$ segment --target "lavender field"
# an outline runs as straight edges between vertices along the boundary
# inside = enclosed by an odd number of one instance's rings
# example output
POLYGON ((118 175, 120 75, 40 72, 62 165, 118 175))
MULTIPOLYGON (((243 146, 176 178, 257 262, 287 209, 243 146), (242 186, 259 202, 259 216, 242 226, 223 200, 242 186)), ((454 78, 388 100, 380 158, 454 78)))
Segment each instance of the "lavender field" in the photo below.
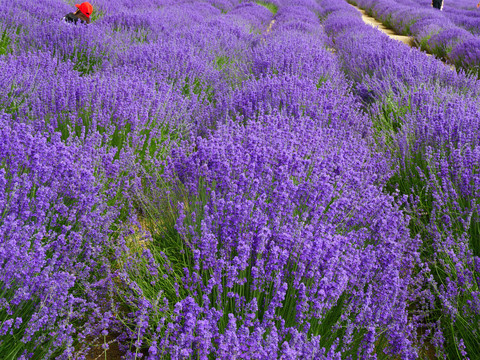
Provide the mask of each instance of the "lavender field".
POLYGON ((480 22, 480 12, 465 0, 446 5, 443 13, 429 7, 429 0, 349 0, 399 32, 414 36, 420 48, 410 48, 364 23, 359 12, 345 0, 95 0, 90 25, 65 24, 61 17, 74 9, 75 2, 56 0, 16 0, 3 3, 0 15, 0 359, 256 359, 480 359, 480 22))

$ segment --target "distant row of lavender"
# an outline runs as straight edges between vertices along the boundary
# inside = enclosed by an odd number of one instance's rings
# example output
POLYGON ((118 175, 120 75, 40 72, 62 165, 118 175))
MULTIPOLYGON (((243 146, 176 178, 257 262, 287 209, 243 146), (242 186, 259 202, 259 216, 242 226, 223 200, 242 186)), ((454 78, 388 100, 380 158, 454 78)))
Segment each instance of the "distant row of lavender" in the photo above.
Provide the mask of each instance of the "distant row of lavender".
MULTIPOLYGON (((457 25, 467 30, 476 35, 480 35, 480 9, 477 8, 477 2, 470 0, 457 0, 455 1, 448 1, 444 3, 443 14, 450 20, 457 25)), ((431 0, 413 0, 417 3, 423 7, 427 8, 431 7, 431 0)))
POLYGON ((387 187, 391 191, 396 191, 409 196, 409 206, 405 209, 412 217, 410 228, 413 235, 418 234, 423 240, 421 262, 418 271, 424 274, 424 291, 417 294, 412 317, 424 331, 427 342, 436 346, 438 356, 450 358, 475 358, 480 350, 480 241, 480 134, 480 111, 478 107, 479 83, 474 79, 456 73, 437 60, 429 58, 415 49, 410 49, 364 24, 358 12, 345 3, 332 5, 325 1, 319 3, 325 6, 325 29, 332 41, 346 73, 355 83, 355 90, 372 119, 378 145, 392 155, 396 170, 387 187))
POLYGON ((401 34, 413 36, 419 47, 453 64, 458 68, 480 75, 480 38, 476 32, 472 33, 464 28, 461 24, 457 25, 447 8, 445 12, 433 8, 427 5, 426 1, 406 0, 395 1, 391 0, 351 0, 350 2, 359 6, 364 9, 370 14, 401 34))

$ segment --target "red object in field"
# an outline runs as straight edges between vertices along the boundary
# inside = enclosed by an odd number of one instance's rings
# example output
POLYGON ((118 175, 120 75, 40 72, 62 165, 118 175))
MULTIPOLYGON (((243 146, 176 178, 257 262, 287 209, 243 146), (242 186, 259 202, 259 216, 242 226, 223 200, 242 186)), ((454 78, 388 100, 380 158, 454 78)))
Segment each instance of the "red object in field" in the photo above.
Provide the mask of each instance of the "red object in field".
POLYGON ((88 2, 84 2, 79 5, 79 4, 74 5, 87 17, 88 18, 89 18, 93 11, 93 6, 88 2))

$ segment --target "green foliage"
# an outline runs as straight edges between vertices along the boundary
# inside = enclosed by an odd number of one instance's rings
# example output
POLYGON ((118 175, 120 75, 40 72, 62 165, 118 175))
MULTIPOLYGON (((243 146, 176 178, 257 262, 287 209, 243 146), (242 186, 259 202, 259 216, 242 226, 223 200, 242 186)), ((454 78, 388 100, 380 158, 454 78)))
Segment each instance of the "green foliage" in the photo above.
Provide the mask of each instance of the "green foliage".
POLYGON ((102 65, 103 61, 103 56, 99 56, 95 55, 95 46, 90 49, 86 48, 77 48, 77 46, 74 50, 73 55, 70 56, 66 55, 65 58, 68 58, 74 62, 74 66, 73 69, 77 71, 82 75, 88 75, 92 73, 98 69, 102 65))
POLYGON ((101 9, 99 8, 97 4, 93 3, 92 2, 93 10, 90 19, 91 22, 95 22, 105 16, 105 12, 101 9))
POLYGON ((316 85, 317 89, 318 89, 323 86, 322 85, 328 81, 328 77, 323 76, 321 77, 320 77, 316 85))
MULTIPOLYGON (((387 14, 387 15, 380 19, 383 24, 388 28, 393 29, 394 23, 394 19, 392 19, 392 15, 391 14, 387 14)), ((376 13, 370 12, 369 15, 375 18, 377 18, 378 15, 376 13)))
POLYGON ((429 47, 428 43, 433 34, 429 34, 421 38, 419 42, 419 46, 421 50, 425 51, 429 51, 429 47))
POLYGON ((217 71, 221 72, 225 81, 229 84, 232 89, 236 89, 247 79, 249 74, 242 70, 238 65, 239 60, 233 57, 231 58, 227 56, 223 55, 224 56, 215 56, 214 66, 217 71))
POLYGON ((230 63, 230 58, 227 56, 217 56, 215 59, 215 65, 216 69, 220 71, 226 68, 230 63))
POLYGON ((452 50, 455 44, 453 43, 447 46, 445 46, 438 44, 429 44, 431 37, 436 34, 434 33, 430 33, 430 34, 420 39, 419 45, 421 49, 428 52, 433 55, 434 55, 439 58, 444 60, 447 59, 448 55, 452 50))
POLYGON ((480 80, 480 65, 470 65, 465 63, 463 58, 457 58, 453 63, 453 64, 457 70, 462 69, 467 75, 472 77, 479 78, 480 80))
POLYGON ((413 35, 410 29, 418 20, 419 19, 413 19, 408 22, 404 24, 402 21, 403 30, 404 31, 402 31, 404 35, 413 36, 413 35))
POLYGON ((0 107, 5 113, 12 114, 16 114, 22 105, 26 101, 27 94, 18 92, 16 87, 14 83, 11 84, 10 90, 7 94, 6 98, 0 103, 0 107))
POLYGON ((257 0, 256 2, 257 4, 262 6, 266 8, 275 16, 278 11, 278 7, 274 4, 265 1, 261 1, 257 0))
POLYGON ((2 34, 0 38, 0 56, 3 55, 11 53, 12 51, 11 44, 12 46, 12 41, 9 35, 8 34, 6 29, 5 29, 2 34))
POLYGON ((181 90, 183 95, 187 97, 197 96, 199 100, 203 102, 214 103, 215 92, 212 86, 207 84, 205 81, 197 77, 192 80, 187 76, 184 82, 181 90))
POLYGON ((132 36, 132 39, 134 43, 148 43, 148 31, 145 30, 141 28, 135 31, 132 36))
POLYGON ((395 98, 395 94, 387 95, 380 99, 376 103, 377 111, 374 112, 373 117, 373 125, 376 135, 376 139, 380 139, 383 144, 387 145, 389 150, 394 150, 395 145, 393 143, 396 135, 403 125, 403 117, 412 110, 410 99, 404 104, 400 104, 395 98))

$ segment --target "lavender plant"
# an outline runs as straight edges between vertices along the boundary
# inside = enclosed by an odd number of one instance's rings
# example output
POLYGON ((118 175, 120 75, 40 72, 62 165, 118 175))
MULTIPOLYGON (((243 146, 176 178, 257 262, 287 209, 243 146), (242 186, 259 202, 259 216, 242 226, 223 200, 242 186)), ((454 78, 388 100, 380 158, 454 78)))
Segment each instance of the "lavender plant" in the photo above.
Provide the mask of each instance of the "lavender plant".
POLYGON ((410 278, 403 272, 413 268, 415 243, 408 234, 405 219, 390 197, 382 194, 376 183, 381 181, 369 167, 386 167, 381 157, 377 163, 357 135, 322 128, 315 119, 303 118, 292 120, 279 116, 267 116, 245 126, 232 123, 218 129, 214 137, 197 140, 194 153, 176 152, 172 170, 179 178, 188 195, 177 206, 179 214, 157 213, 155 219, 163 225, 149 227, 153 234, 152 249, 159 265, 148 278, 143 271, 133 279, 143 279, 140 293, 150 295, 137 305, 144 318, 143 327, 131 333, 148 334, 150 356, 168 354, 173 358, 196 356, 275 358, 285 353, 292 358, 304 356, 333 357, 335 352, 367 358, 376 353, 400 353, 413 358, 416 352, 407 339, 412 336, 406 317, 406 301, 410 278), (390 339, 382 346, 375 346, 383 339, 390 339), (364 308, 367 297, 372 308, 364 308), (406 226, 399 232, 398 223, 406 226), (387 222, 381 222, 386 217, 393 217, 387 222), (397 224, 394 231, 388 224, 397 224), (396 286, 391 288, 394 277, 396 286))
MULTIPOLYGON (((406 300, 411 294, 403 272, 413 268, 417 242, 408 235, 407 223, 392 197, 383 194, 380 189, 386 180, 375 175, 388 173, 388 165, 381 154, 373 154, 357 129, 365 125, 366 119, 354 110, 355 102, 347 92, 335 89, 336 79, 327 79, 318 87, 318 76, 295 66, 297 59, 293 56, 283 56, 285 66, 272 66, 264 59, 260 68, 253 62, 254 73, 261 78, 243 84, 233 108, 245 120, 239 123, 229 121, 210 136, 185 143, 173 152, 161 177, 171 184, 153 199, 143 198, 152 217, 149 230, 154 238, 147 251, 141 250, 145 259, 143 271, 125 269, 124 281, 132 287, 125 298, 132 309, 128 336, 135 342, 130 351, 132 358, 143 346, 152 358, 209 357, 276 358, 281 356, 330 358, 341 355, 368 358, 375 355, 400 354, 407 358, 414 358, 417 352, 410 340, 414 328, 407 321, 406 300), (393 245, 410 249, 397 261, 391 258, 404 250, 386 251, 393 245), (272 90, 276 83, 282 83, 283 94, 275 94, 272 90), (403 230, 388 230, 388 224, 404 224, 403 230), (142 322, 137 323, 133 314, 141 314, 142 322), (328 271, 341 265, 341 273, 328 271), (363 307, 367 298, 372 310, 363 307), (354 271, 365 276, 349 277, 354 271), (386 217, 394 217, 386 223, 379 220, 386 217), (398 286, 390 288, 392 277, 398 286), (248 89, 253 86, 258 87, 258 93, 248 89), (145 297, 136 300, 138 293, 145 297)), ((319 52, 332 69, 338 69, 329 53, 319 48, 319 52)), ((286 54, 297 49, 286 42, 283 48, 286 54)), ((254 54, 256 58, 264 52, 262 44, 254 54)), ((310 27, 285 31, 310 31, 310 27)), ((293 21, 286 15, 279 23, 293 21)))
MULTIPOLYGON (((85 146, 63 143, 59 134, 48 137, 36 131, 29 125, 12 122, 12 117, 4 114, 1 118, 0 164, 1 184, 0 218, 1 250, 1 297, 0 320, 2 324, 0 351, 4 359, 31 358, 40 359, 72 357, 80 339, 95 336, 115 323, 114 319, 102 310, 108 300, 102 283, 109 275, 108 263, 115 253, 122 250, 117 231, 126 215, 116 206, 115 193, 124 186, 125 179, 116 179, 116 164, 111 154, 96 150, 93 140, 85 146)), ((82 344, 82 349, 89 344, 82 344)))

